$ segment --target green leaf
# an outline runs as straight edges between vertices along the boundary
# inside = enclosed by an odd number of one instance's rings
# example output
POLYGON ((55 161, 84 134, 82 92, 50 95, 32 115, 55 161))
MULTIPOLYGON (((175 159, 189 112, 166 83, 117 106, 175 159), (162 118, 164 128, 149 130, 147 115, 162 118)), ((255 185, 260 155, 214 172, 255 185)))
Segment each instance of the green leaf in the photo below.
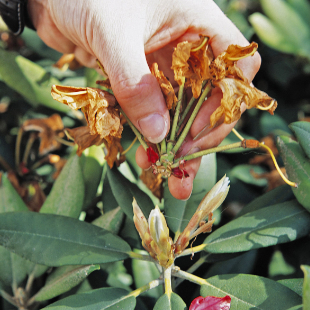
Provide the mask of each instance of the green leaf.
POLYGON ((50 74, 41 67, 16 53, 6 51, 0 48, 0 75, 3 81, 10 87, 16 91, 31 104, 34 106, 41 104, 45 106, 64 113, 71 111, 69 107, 61 103, 54 100, 51 96, 51 86, 54 84, 61 84, 58 80, 50 76, 50 74))
POLYGON ((299 121, 301 122, 296 122, 289 125, 290 128, 294 133, 297 138, 298 141, 303 150, 306 154, 309 159, 310 157, 310 124, 309 122, 305 122, 299 121))
POLYGON ((129 256, 125 253, 131 250, 129 245, 120 238, 96 226, 68 217, 56 215, 34 213, 32 212, 14 212, 8 213, 0 214, 0 244, 4 246, 11 251, 33 262, 50 266, 74 265, 89 264, 97 264, 116 261, 124 259, 129 256))
POLYGON ((133 183, 132 183, 121 174, 115 166, 113 169, 108 169, 107 174, 113 194, 115 198, 119 205, 127 216, 131 219, 133 219, 133 213, 132 202, 134 197, 136 199, 139 206, 147 219, 150 212, 154 207, 153 203, 149 196, 142 191, 133 183))
POLYGON ((83 176, 79 161, 79 157, 77 155, 73 155, 68 161, 62 170, 60 174, 56 180, 51 191, 43 205, 39 213, 48 213, 61 215, 73 217, 78 218, 83 207, 84 191, 84 187, 83 176))
POLYGON ((227 295, 231 296, 231 309, 246 310, 252 310, 257 309, 261 310, 282 309, 287 309, 301 304, 301 297, 297 294, 283 285, 269 279, 252 275, 239 274, 237 275, 227 275, 217 276, 207 279, 208 284, 201 286, 200 292, 203 297, 210 295, 218 297, 223 297, 227 295))
POLYGON ((100 266, 96 265, 88 265, 84 266, 65 266, 57 268, 51 275, 47 278, 45 286, 39 290, 33 298, 37 301, 41 301, 48 300, 66 292, 80 283, 91 273, 96 270, 100 270, 100 266))
POLYGON ((301 268, 303 270, 304 274, 303 293, 303 310, 309 310, 310 308, 310 266, 306 265, 302 265, 301 268))
POLYGON ((203 157, 202 158, 201 164, 193 183, 193 190, 190 198, 186 201, 179 200, 175 198, 171 195, 166 182, 165 181, 164 188, 164 207, 167 224, 172 231, 177 234, 177 233, 182 232, 198 207, 199 204, 203 198, 211 189, 214 185, 216 181, 216 158, 215 154, 211 154, 203 157))
MULTIPOLYGON (((132 268, 135 285, 135 287, 139 288, 160 277, 160 273, 156 266, 153 262, 145 261, 136 259, 132 259, 132 268)), ((163 286, 161 285, 155 288, 148 291, 144 294, 144 295, 155 298, 156 300, 162 296, 164 292, 163 291, 163 286)), ((142 254, 146 254, 148 252, 144 251, 135 251, 142 254)))
POLYGON ((131 290, 130 286, 132 285, 133 281, 132 277, 127 271, 127 270, 124 265, 123 261, 119 261, 112 264, 104 270, 108 273, 107 284, 112 287, 116 287, 124 289, 130 292, 131 290))
POLYGON ((298 52, 298 47, 286 37, 284 32, 276 25, 269 19, 261 13, 256 12, 249 16, 249 20, 255 31, 255 32, 264 43, 272 48, 273 48, 282 52, 289 53, 293 53, 293 54, 298 52))
POLYGON ((310 212, 310 161, 306 156, 298 143, 287 137, 282 136, 277 138, 277 144, 279 151, 284 163, 289 180, 297 183, 299 188, 292 188, 294 194, 298 201, 310 212))
POLYGON ((290 5, 300 17, 302 17, 305 23, 307 23, 309 28, 310 28, 310 5, 308 1, 309 0, 287 0, 287 1, 290 5))
POLYGON ((283 31, 286 35, 287 40, 289 40, 301 49, 303 45, 309 39, 310 31, 307 25, 299 15, 286 1, 280 0, 275 0, 271 1, 267 0, 260 0, 261 4, 266 15, 283 31))
POLYGON ((266 172, 266 170, 259 166, 255 165, 242 164, 235 167, 230 171, 228 175, 230 178, 234 177, 248 184, 250 184, 258 186, 265 186, 269 183, 268 182, 265 178, 259 179, 254 177, 251 172, 252 171, 258 174, 262 174, 262 173, 266 172))
POLYGON ((179 295, 175 294, 177 293, 172 293, 170 297, 166 294, 162 295, 157 301, 153 310, 164 310, 162 309, 169 310, 183 310, 187 309, 186 305, 179 295))
POLYGON ((75 295, 70 296, 54 303, 42 309, 55 310, 68 310, 72 309, 87 310, 102 310, 106 309, 111 310, 133 310, 136 304, 136 300, 134 296, 130 296, 127 291, 122 289, 116 288, 100 288, 92 291, 75 295))
POLYGON ((269 277, 284 276, 282 275, 287 276, 292 274, 295 272, 295 268, 286 262, 286 261, 281 251, 277 250, 273 253, 268 267, 268 271, 269 277))
POLYGON ((93 221, 92 224, 102 228, 115 234, 117 234, 118 233, 120 228, 123 221, 124 215, 120 207, 111 210, 105 213, 104 214, 93 221))
POLYGON ((99 184, 101 180, 103 169, 104 159, 105 155, 102 148, 94 145, 85 150, 82 155, 81 160, 81 164, 83 177, 85 186, 84 207, 88 206, 96 196, 99 184))
MULTIPOLYGON (((24 279, 27 275, 27 270, 26 261, 20 257, 12 253, 0 245, 0 255, 1 259, 0 268, 0 286, 9 287, 13 284, 19 285, 24 279)), ((0 177, 0 213, 9 212, 28 211, 27 207, 6 176, 3 173, 0 177)))
POLYGON ((276 135, 280 132, 288 133, 291 134, 291 132, 288 127, 288 125, 284 119, 277 115, 271 115, 268 113, 265 114, 262 114, 261 118, 260 116, 259 124, 260 130, 263 136, 266 136, 272 133, 276 135))
POLYGON ((28 211, 28 209, 26 205, 13 186, 5 174, 0 174, 0 213, 18 211, 28 211))
POLYGON ((276 204, 287 201, 293 199, 294 196, 289 185, 283 185, 281 186, 276 188, 255 199, 250 203, 244 207, 242 209, 238 214, 237 216, 239 217, 247 213, 260 209, 264 208, 271 205, 276 204))
POLYGON ((303 279, 301 278, 296 278, 294 279, 288 279, 278 280, 277 282, 287 287, 296 293, 300 296, 302 297, 303 291, 303 279))
POLYGON ((204 243, 207 244, 205 251, 213 253, 227 253, 240 252, 292 241, 306 235, 310 232, 310 214, 295 201, 290 201, 271 206, 251 212, 233 220, 212 233, 205 239, 204 243))

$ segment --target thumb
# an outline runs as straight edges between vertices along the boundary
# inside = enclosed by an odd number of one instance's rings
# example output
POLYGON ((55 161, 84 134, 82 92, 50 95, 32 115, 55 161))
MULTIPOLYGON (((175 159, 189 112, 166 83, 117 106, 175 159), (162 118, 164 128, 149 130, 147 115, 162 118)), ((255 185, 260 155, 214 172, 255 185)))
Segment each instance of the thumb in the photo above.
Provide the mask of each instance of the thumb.
POLYGON ((134 125, 142 134, 146 139, 153 143, 159 143, 164 139, 169 129, 170 123, 170 118, 162 92, 156 79, 151 73, 146 60, 143 43, 139 40, 135 40, 132 38, 126 40, 123 36, 122 40, 115 39, 109 46, 109 52, 104 54, 103 64, 108 74, 114 94, 117 100, 125 113, 134 125), (141 42, 141 44, 136 44, 136 41, 141 42))

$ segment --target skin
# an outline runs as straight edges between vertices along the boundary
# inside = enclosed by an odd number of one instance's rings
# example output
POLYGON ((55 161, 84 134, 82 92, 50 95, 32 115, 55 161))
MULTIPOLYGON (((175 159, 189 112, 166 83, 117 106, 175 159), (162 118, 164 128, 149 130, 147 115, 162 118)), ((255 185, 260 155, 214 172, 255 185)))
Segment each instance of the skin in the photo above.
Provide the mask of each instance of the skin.
MULTIPOLYGON (((156 80, 151 74, 148 65, 156 61, 159 67, 172 82, 174 74, 171 70, 171 56, 174 48, 180 41, 198 41, 200 33, 209 36, 214 55, 217 56, 231 44, 245 46, 249 43, 235 26, 211 0, 155 0, 133 0, 129 1, 113 0, 77 0, 73 2, 68 0, 28 0, 28 11, 39 36, 46 44, 62 53, 75 53, 77 60, 85 66, 97 68, 95 59, 99 59, 108 75, 116 98, 124 111, 141 133, 152 142, 156 143, 161 141, 166 135, 170 128, 169 115, 163 96, 156 80)), ((212 94, 203 105, 179 154, 183 155, 216 146, 226 137, 235 124, 220 124, 211 130, 203 128, 208 127, 210 114, 220 105, 221 91, 214 89, 212 94), (192 140, 199 134, 199 139, 192 140)), ((188 199, 192 191, 192 184, 199 167, 200 160, 196 159, 186 163, 185 168, 191 177, 182 180, 171 176, 168 181, 170 192, 178 199, 188 199)), ((250 82, 259 69, 261 60, 259 54, 255 53, 252 57, 240 60, 238 65, 250 82)), ((145 152, 141 147, 137 150, 136 157, 137 162, 142 169, 150 166, 145 152)))

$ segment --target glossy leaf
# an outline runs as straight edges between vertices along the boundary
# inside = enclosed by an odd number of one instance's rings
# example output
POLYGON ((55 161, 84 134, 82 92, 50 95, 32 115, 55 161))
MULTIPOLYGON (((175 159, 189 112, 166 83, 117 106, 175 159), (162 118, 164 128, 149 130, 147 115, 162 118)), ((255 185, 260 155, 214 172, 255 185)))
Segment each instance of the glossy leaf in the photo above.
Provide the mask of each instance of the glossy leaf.
POLYGON ((278 137, 277 144, 279 151, 284 163, 288 177, 292 181, 298 183, 298 188, 292 188, 294 194, 298 201, 310 212, 310 160, 306 156, 299 144, 291 139, 287 137, 282 136, 278 137))
POLYGON ((211 189, 214 185, 216 181, 216 158, 215 154, 211 154, 202 158, 201 164, 193 183, 193 190, 190 198, 186 201, 176 199, 171 195, 166 182, 164 186, 164 207, 166 219, 167 223, 169 227, 174 233, 178 233, 183 231, 186 226, 203 198, 211 189))
POLYGON ((84 191, 85 190, 84 185, 83 176, 79 161, 79 157, 77 155, 73 155, 68 161, 65 165, 60 174, 56 180, 50 193, 44 203, 39 213, 48 213, 61 215, 73 217, 78 218, 83 207, 84 191))
POLYGON ((248 184, 250 184, 258 186, 266 186, 268 182, 266 179, 258 179, 254 177, 251 173, 251 171, 256 172, 254 173, 260 174, 266 172, 266 170, 259 166, 255 165, 250 165, 245 164, 241 165, 238 165, 231 170, 228 175, 230 178, 234 177, 248 184))
POLYGON ((289 5, 285 1, 279 0, 275 0, 271 1, 267 0, 260 0, 261 4, 266 15, 285 33, 287 38, 293 43, 298 46, 301 51, 303 45, 307 43, 306 40, 309 39, 309 34, 310 30, 306 24, 296 11, 289 5))
POLYGON ((290 126, 289 126, 294 133, 297 138, 298 141, 303 150, 306 154, 309 159, 310 157, 310 123, 308 122, 297 122, 290 124, 290 126))
POLYGON ((169 310, 182 310, 186 309, 186 305, 180 296, 175 293, 172 293, 170 297, 166 294, 162 295, 157 301, 153 310, 164 310, 162 309, 169 310))
POLYGON ((102 228, 115 234, 117 234, 118 233, 120 228, 123 221, 124 215, 120 207, 111 210, 105 213, 104 214, 93 221, 92 224, 102 228))
MULTIPOLYGON (((151 262, 134 259, 132 262, 133 278, 134 276, 135 287, 139 288, 160 277, 160 273, 155 264, 151 262), (143 272, 140 271, 143 270, 143 272)), ((163 286, 161 285, 159 286, 146 292, 145 295, 151 297, 158 299, 164 293, 163 290, 163 286)), ((148 252, 143 251, 139 251, 139 253, 145 254, 148 252)))
POLYGON ((288 279, 278 280, 277 282, 287 287, 296 293, 300 296, 302 297, 303 291, 303 279, 301 278, 296 278, 294 279, 288 279))
POLYGON ((281 186, 276 188, 262 195, 255 199, 247 205, 239 212, 237 216, 239 217, 247 213, 260 209, 264 208, 271 205, 281 203, 290 200, 294 198, 294 196, 289 185, 283 185, 281 186))
POLYGON ((82 155, 81 160, 81 166, 85 187, 84 203, 83 204, 85 209, 89 205, 96 196, 99 184, 101 180, 103 169, 104 159, 105 155, 102 148, 94 145, 85 150, 82 155))
POLYGON ((42 309, 55 310, 63 309, 64 310, 76 309, 83 310, 106 310, 104 309, 113 310, 134 310, 136 303, 136 298, 127 294, 129 293, 125 290, 117 288, 100 288, 89 292, 73 295, 58 301, 42 309))
MULTIPOLYGON (((27 276, 27 261, 18 256, 4 248, 5 247, 0 246, 0 255, 1 259, 0 268, 0 287, 11 287, 13 283, 18 286, 23 279, 27 276)), ((21 211, 28 211, 27 207, 8 179, 5 174, 2 174, 0 181, 0 213, 8 212, 21 211)))
POLYGON ((255 31, 255 32, 264 43, 269 46, 277 50, 287 53, 298 53, 298 47, 294 45, 294 43, 288 40, 281 28, 276 25, 269 19, 261 13, 255 12, 249 18, 249 20, 255 31))
POLYGON ((41 67, 33 62, 15 53, 6 51, 1 48, 0 51, 0 75, 3 81, 10 87, 16 91, 31 104, 35 106, 41 104, 45 106, 61 112, 67 112, 71 110, 67 106, 56 101, 50 96, 51 86, 54 84, 61 84, 58 80, 54 78, 46 71, 41 67))
POLYGON ((302 265, 301 268, 303 270, 304 274, 303 293, 303 310, 309 310, 310 308, 310 266, 306 265, 302 265))
POLYGON ((125 253, 131 250, 129 245, 120 238, 96 226, 67 217, 56 215, 34 213, 32 212, 14 212, 8 213, 0 214, 0 244, 4 246, 11 251, 33 262, 50 266, 56 266, 82 264, 96 264, 115 261, 124 259, 129 256, 125 253))
POLYGON ((205 239, 204 243, 207 244, 205 251, 213 253, 226 253, 241 252, 295 240, 310 233, 310 214, 303 208, 299 205, 297 201, 291 201, 271 206, 251 212, 233 220, 212 233, 205 239))
POLYGON ((269 279, 253 275, 238 274, 240 275, 225 275, 212 277, 207 279, 208 284, 202 286, 200 292, 202 296, 212 296, 223 297, 228 294, 231 298, 231 309, 245 310, 252 309, 250 310, 258 309, 262 310, 281 309, 287 309, 301 304, 301 297, 297 294, 283 285, 269 279))
POLYGON ((11 183, 8 179, 4 173, 0 177, 0 213, 6 212, 19 211, 28 211, 28 208, 14 188, 11 183))
POLYGON ((97 265, 86 265, 84 266, 65 266, 57 268, 47 279, 45 284, 33 298, 37 301, 41 301, 48 300, 66 292, 80 283, 92 272, 101 268, 97 265))
POLYGON ((125 177, 114 167, 113 169, 108 169, 107 174, 113 194, 116 200, 123 211, 130 219, 133 219, 133 213, 132 202, 134 197, 136 199, 139 206, 143 212, 146 218, 148 218, 150 212, 154 207, 153 203, 149 196, 142 191, 133 183, 132 183, 125 177))

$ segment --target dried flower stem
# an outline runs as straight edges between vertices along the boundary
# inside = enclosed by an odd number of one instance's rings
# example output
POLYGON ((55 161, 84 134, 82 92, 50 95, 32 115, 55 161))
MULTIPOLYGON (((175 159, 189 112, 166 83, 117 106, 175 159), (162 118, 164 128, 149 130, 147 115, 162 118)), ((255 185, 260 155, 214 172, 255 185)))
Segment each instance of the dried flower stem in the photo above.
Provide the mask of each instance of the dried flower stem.
POLYGON ((269 153, 272 158, 273 161, 276 169, 284 181, 284 182, 293 187, 297 188, 298 186, 298 184, 294 182, 288 180, 282 172, 280 168, 277 163, 276 159, 271 149, 266 145, 262 143, 259 143, 260 147, 262 147, 266 149, 269 153))
POLYGON ((57 93, 61 95, 73 96, 87 94, 87 91, 83 91, 71 92, 63 92, 57 89, 57 85, 52 85, 52 89, 57 93))
POLYGON ((178 151, 187 135, 191 127, 191 126, 195 119, 199 111, 201 106, 205 100, 206 97, 211 89, 211 87, 209 84, 204 90, 199 99, 196 106, 195 107, 182 132, 177 142, 173 148, 172 151, 174 154, 178 151))
POLYGON ((23 132, 23 128, 21 127, 18 132, 16 140, 15 149, 15 163, 16 169, 18 169, 20 162, 20 151, 21 143, 23 132))
MULTIPOLYGON (((257 141, 259 146, 266 149, 270 155, 274 163, 276 169, 283 180, 284 182, 293 187, 297 188, 298 186, 298 184, 287 179, 283 173, 282 172, 271 149, 266 145, 265 144, 258 141, 257 141)), ((240 140, 245 141, 245 139, 233 128, 232 130, 233 132, 240 140)))
POLYGON ((22 161, 25 165, 27 163, 31 148, 37 136, 37 134, 33 132, 34 133, 31 133, 26 145, 26 146, 23 157, 22 161))
POLYGON ((178 95, 178 102, 175 111, 173 122, 171 130, 170 138, 168 138, 172 141, 168 143, 167 148, 167 152, 169 152, 172 150, 173 146, 173 142, 175 139, 177 130, 177 126, 179 118, 180 112, 182 105, 183 96, 184 90, 185 79, 183 76, 182 81, 182 83, 179 88, 178 95))
POLYGON ((188 155, 175 159, 178 161, 172 165, 171 168, 175 168, 179 166, 181 160, 185 160, 186 161, 194 159, 208 154, 213 153, 224 151, 236 148, 242 147, 242 142, 235 142, 237 143, 227 144, 229 145, 220 146, 201 151, 188 155))
POLYGON ((121 107, 120 110, 124 117, 126 118, 127 122, 135 134, 142 146, 143 146, 144 150, 147 150, 148 146, 144 140, 143 139, 141 134, 140 133, 132 123, 122 109, 121 107))
POLYGON ((121 153, 121 155, 125 155, 133 146, 137 140, 138 139, 137 136, 136 136, 128 148, 121 153))
POLYGON ((55 134, 54 138, 56 141, 62 144, 69 146, 74 146, 75 144, 76 143, 65 140, 61 138, 56 135, 55 134))

